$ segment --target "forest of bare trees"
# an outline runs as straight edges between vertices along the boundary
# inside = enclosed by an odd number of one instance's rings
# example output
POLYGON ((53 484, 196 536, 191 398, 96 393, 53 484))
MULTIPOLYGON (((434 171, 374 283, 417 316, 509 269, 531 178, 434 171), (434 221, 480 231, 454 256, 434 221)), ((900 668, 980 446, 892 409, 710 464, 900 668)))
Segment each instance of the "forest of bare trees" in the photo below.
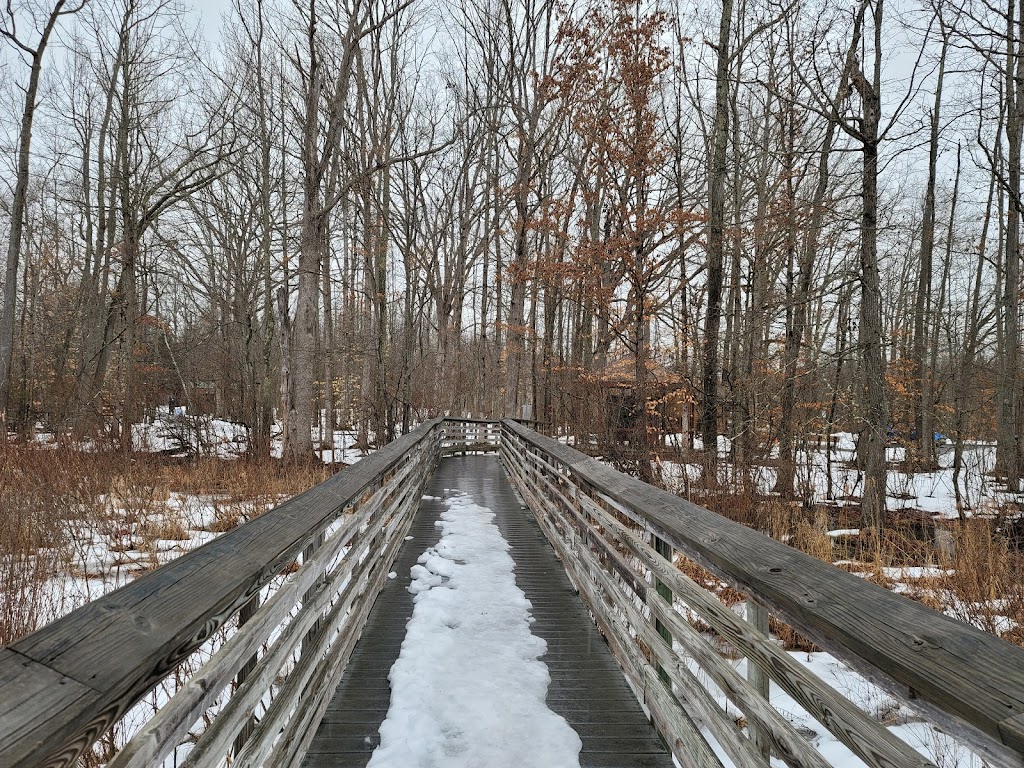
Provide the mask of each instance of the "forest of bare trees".
MULTIPOLYGON (((725 434, 738 464, 776 461, 778 493, 796 495, 796 448, 809 437, 841 431, 857 434, 865 524, 880 525, 885 510, 885 444, 902 435, 916 468, 935 465, 934 435, 998 442, 997 472, 1010 491, 1019 491, 1024 467, 1021 356, 1021 146, 1024 135, 1024 0, 724 0, 712 3, 516 0, 236 0, 217 23, 176 0, 6 0, 0 19, 4 48, 0 68, 0 236, 7 244, 0 323, 0 409, 11 435, 42 427, 68 439, 93 438, 130 451, 133 426, 172 402, 246 425, 250 456, 267 456, 278 424, 288 461, 312 459, 316 436, 331 428, 355 429, 363 446, 385 442, 429 414, 444 413, 531 418, 553 431, 598 432, 603 370, 624 363, 641 409, 656 395, 655 371, 669 370, 683 382, 697 417, 686 440, 712 447, 725 434)), ((642 418, 629 443, 646 457, 656 446, 642 418)), ((707 450, 704 481, 717 482, 717 451, 707 450)))

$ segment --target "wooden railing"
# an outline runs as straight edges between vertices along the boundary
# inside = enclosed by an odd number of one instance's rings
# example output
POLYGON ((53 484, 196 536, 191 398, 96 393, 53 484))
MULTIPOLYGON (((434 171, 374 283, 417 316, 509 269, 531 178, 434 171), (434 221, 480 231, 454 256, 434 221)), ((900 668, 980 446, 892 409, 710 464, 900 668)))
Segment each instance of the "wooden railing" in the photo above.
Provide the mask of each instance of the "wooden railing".
POLYGON ((445 418, 441 442, 441 449, 442 455, 449 455, 498 451, 502 432, 502 425, 500 421, 493 421, 463 418, 445 418))
POLYGON ((109 768, 139 768, 169 764, 197 768, 208 766, 298 765, 347 662, 374 599, 386 579, 440 451, 442 420, 436 418, 303 494, 194 551, 85 606, 0 651, 0 766, 68 766, 116 725, 129 740, 109 763, 109 768), (156 689, 159 708, 137 704, 156 689))
POLYGON ((700 729, 703 725, 737 767, 767 765, 771 753, 793 767, 831 765, 766 698, 771 679, 869 766, 909 768, 933 764, 795 660, 767 636, 769 613, 778 617, 982 757, 989 766, 1021 768, 1024 758, 1024 651, 999 639, 876 586, 684 500, 622 474, 578 452, 515 423, 504 421, 500 455, 512 480, 539 521, 601 629, 630 682, 681 765, 700 768, 722 764, 700 729), (747 596, 748 620, 744 620, 673 564, 676 554, 689 558, 747 596), (741 712, 749 728, 741 729, 735 711, 727 712, 692 670, 695 665, 741 712), (712 641, 723 641, 748 662, 750 677, 742 676, 712 641))

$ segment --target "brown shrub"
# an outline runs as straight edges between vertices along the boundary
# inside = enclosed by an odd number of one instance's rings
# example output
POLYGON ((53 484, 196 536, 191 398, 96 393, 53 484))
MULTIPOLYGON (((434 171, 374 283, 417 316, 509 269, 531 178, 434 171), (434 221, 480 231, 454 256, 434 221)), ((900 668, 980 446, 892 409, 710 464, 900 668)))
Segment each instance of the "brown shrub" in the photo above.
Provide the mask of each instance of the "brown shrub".
POLYGON ((944 607, 947 613, 1024 647, 1024 557, 1006 536, 995 530, 990 521, 975 519, 953 523, 954 553, 944 558, 943 566, 950 570, 938 581, 944 597, 944 607))
POLYGON ((159 540, 187 541, 192 522, 167 503, 173 492, 213 497, 219 514, 210 529, 216 532, 226 531, 325 479, 331 471, 323 466, 284 466, 276 461, 253 462, 200 459, 188 462, 147 454, 125 454, 113 451, 83 452, 66 448, 8 444, 0 448, 0 645, 7 644, 75 606, 61 591, 52 588, 52 578, 61 573, 85 578, 96 574, 81 566, 87 545, 95 535, 113 552, 141 551, 149 555, 142 561, 130 561, 134 568, 154 568, 158 563, 159 540))

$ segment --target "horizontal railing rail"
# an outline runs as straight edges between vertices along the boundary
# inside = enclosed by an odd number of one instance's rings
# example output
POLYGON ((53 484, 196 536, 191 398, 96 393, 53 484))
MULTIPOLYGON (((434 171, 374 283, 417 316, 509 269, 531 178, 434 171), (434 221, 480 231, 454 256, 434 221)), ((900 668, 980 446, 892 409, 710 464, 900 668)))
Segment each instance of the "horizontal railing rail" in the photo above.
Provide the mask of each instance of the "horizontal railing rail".
POLYGON ((766 635, 770 612, 983 758, 989 766, 1024 766, 1024 650, 809 556, 667 492, 655 488, 513 422, 504 421, 500 453, 509 475, 561 558, 577 590, 588 605, 632 685, 682 766, 722 766, 702 730, 703 726, 737 766, 767 765, 770 754, 790 765, 819 767, 832 764, 766 699, 770 679, 868 765, 901 768, 933 765, 929 760, 794 659, 766 635), (674 566, 676 552, 692 560, 747 596, 748 620, 741 617, 674 566), (749 676, 742 676, 719 650, 722 641, 748 660, 749 676), (727 710, 713 691, 723 693, 750 727, 741 729, 735 709, 727 710))
POLYGON ((180 766, 297 766, 339 680, 373 602, 386 579, 440 450, 444 422, 435 418, 321 484, 203 546, 90 603, 0 651, 0 765, 9 768, 25 766, 70 766, 117 724, 134 732, 108 764, 110 768, 139 768, 169 764, 180 766), (138 702, 155 690, 159 692, 147 713, 138 713, 138 702))
POLYGON ((478 419, 458 418, 446 418, 444 422, 441 443, 442 455, 447 455, 494 452, 498 452, 502 429, 501 422, 478 419))

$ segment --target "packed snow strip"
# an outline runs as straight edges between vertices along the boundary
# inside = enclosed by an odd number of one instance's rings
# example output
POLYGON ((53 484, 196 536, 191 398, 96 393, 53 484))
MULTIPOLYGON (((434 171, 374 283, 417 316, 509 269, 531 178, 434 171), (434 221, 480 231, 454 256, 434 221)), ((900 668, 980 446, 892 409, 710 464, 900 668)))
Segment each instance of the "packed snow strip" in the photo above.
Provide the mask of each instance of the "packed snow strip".
POLYGON ((370 759, 369 768, 518 768, 524 765, 551 768, 578 768, 581 740, 564 719, 547 708, 545 700, 550 677, 539 657, 546 651, 546 642, 530 633, 530 603, 516 584, 508 545, 493 522, 494 514, 465 495, 450 498, 438 524, 444 534, 437 546, 427 550, 411 570, 414 610, 399 657, 390 671, 391 697, 389 712, 380 729, 381 742, 370 759))

